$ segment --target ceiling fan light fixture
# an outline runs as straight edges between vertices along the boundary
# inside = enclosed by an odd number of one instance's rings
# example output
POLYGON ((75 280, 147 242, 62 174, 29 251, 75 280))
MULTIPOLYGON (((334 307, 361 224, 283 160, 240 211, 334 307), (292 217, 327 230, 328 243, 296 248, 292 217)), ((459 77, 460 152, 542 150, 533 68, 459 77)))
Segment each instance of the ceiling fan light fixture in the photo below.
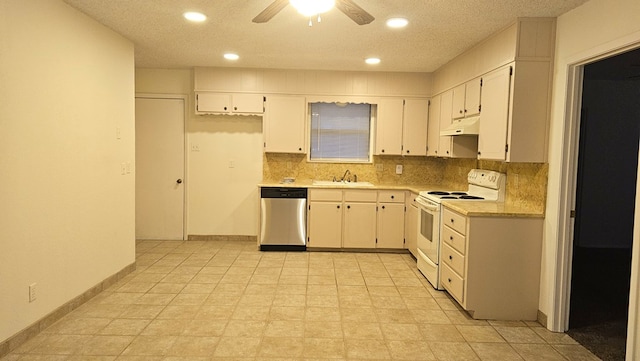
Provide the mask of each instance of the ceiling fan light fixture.
POLYGON ((185 12, 183 15, 185 19, 186 19, 193 22, 201 22, 205 21, 207 17, 203 14, 198 12, 185 12))
POLYGON ((382 61, 378 58, 377 58, 371 57, 373 58, 369 58, 365 59, 365 62, 368 64, 373 65, 378 64, 382 61))
POLYGON ((335 5, 335 0, 289 0, 290 4, 301 14, 307 17, 311 17, 328 11, 332 9, 335 5))
POLYGON ((394 28, 402 28, 408 25, 408 20, 404 18, 391 18, 386 21, 386 25, 389 27, 394 28))

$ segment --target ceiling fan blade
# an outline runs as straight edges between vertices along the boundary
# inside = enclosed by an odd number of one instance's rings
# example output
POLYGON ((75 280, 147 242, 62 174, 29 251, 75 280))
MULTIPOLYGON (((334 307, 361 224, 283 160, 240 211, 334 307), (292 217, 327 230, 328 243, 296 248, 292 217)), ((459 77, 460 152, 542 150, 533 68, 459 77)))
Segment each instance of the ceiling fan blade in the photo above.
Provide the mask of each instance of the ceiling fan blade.
POLYGON ((252 20, 255 23, 264 23, 268 21, 272 18, 284 8, 289 2, 289 0, 275 0, 252 20))
POLYGON ((371 23, 375 18, 370 14, 356 4, 351 0, 336 0, 335 6, 346 15, 359 25, 365 25, 371 23))

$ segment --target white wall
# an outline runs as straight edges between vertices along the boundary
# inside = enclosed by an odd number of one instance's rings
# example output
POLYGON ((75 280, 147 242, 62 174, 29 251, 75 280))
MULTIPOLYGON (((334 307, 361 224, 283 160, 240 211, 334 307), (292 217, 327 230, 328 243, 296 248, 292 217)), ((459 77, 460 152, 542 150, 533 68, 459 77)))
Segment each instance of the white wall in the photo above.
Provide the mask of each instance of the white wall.
MULTIPOLYGON (((562 199, 561 195, 562 177, 566 144, 569 138, 568 125, 569 120, 566 116, 568 91, 567 87, 568 71, 570 65, 584 62, 613 51, 622 46, 640 42, 640 3, 636 0, 616 0, 615 5, 609 0, 593 0, 559 17, 557 23, 557 35, 550 136, 549 163, 549 175, 547 205, 545 224, 545 236, 543 248, 543 268, 541 282, 540 310, 549 316, 550 328, 558 330, 562 327, 555 318, 554 301, 560 291, 555 289, 556 279, 562 276, 556 265, 556 257, 559 246, 559 240, 562 236, 560 226, 567 218, 569 214, 560 214, 562 199)), ((640 240, 636 237, 634 241, 637 247, 640 240)))
POLYGON ((134 220, 134 174, 120 176, 120 162, 134 161, 134 77, 133 44, 58 0, 0 0, 0 172, 2 179, 0 190, 0 329, 1 342, 135 261, 134 220), (37 282, 37 301, 28 303, 28 285, 37 282), (122 139, 116 139, 116 127, 121 129, 122 139))
POLYGON ((187 170, 186 174, 187 194, 187 235, 257 235, 259 208, 257 184, 262 180, 262 151, 263 147, 262 126, 262 117, 254 116, 195 116, 194 111, 192 70, 184 69, 136 69, 136 94, 180 94, 189 96, 186 126, 187 147, 186 158, 187 170), (198 145, 199 151, 191 151, 191 145, 198 145))

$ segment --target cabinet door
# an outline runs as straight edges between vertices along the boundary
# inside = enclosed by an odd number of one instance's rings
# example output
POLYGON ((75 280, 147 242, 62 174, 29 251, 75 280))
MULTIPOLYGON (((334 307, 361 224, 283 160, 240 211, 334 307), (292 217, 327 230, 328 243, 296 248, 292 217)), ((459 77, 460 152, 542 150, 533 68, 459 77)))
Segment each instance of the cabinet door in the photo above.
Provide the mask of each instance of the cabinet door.
POLYGON ((198 93, 196 96, 196 112, 223 113, 230 113, 231 109, 230 104, 230 95, 221 93, 198 93))
MULTIPOLYGON (((447 91, 441 95, 440 118, 440 129, 443 129, 451 125, 452 121, 453 92, 454 91, 447 91)), ((439 136, 439 148, 438 152, 441 157, 451 157, 451 136, 439 136)))
POLYGON ((466 83, 465 88, 465 116, 471 116, 476 115, 480 113, 481 91, 482 87, 481 86, 482 82, 481 78, 478 78, 466 83))
POLYGON ((340 248, 342 243, 342 202, 310 202, 309 211, 308 247, 336 248, 340 248))
POLYGON ((411 193, 410 198, 407 202, 406 206, 405 221, 405 238, 406 242, 405 247, 417 258, 417 234, 418 230, 417 226, 418 222, 418 210, 413 201, 418 195, 411 193))
POLYGON ((430 100, 429 111, 428 125, 427 136, 427 147, 428 145, 427 154, 429 156, 438 156, 440 137, 439 133, 440 131, 440 115, 441 95, 437 95, 430 100))
POLYGON ((463 118, 465 115, 465 84, 461 84, 452 90, 452 118, 455 119, 463 118))
POLYGON ((376 141, 376 154, 381 155, 400 155, 402 151, 402 131, 403 109, 403 99, 381 99, 377 105, 376 141))
POLYGON ((375 248, 376 234, 376 203, 345 203, 344 217, 343 248, 375 248))
POLYGON ((378 207, 377 234, 377 248, 387 248, 400 249, 404 248, 404 211, 405 207, 403 203, 380 203, 378 207))
POLYGON ((306 102, 305 97, 299 96, 267 96, 265 104, 264 131, 265 143, 265 152, 286 153, 305 153, 306 102))
POLYGON ((509 118, 510 91, 511 75, 511 68, 508 66, 490 73, 483 77, 482 108, 482 119, 480 123, 478 141, 478 159, 506 160, 507 133, 509 118))
POLYGON ((232 94, 232 113, 239 113, 262 114, 264 110, 263 95, 257 94, 232 94))
POLYGON ((404 106, 403 137, 403 155, 418 155, 422 156, 426 155, 427 134, 427 130, 429 107, 428 99, 406 99, 404 106))

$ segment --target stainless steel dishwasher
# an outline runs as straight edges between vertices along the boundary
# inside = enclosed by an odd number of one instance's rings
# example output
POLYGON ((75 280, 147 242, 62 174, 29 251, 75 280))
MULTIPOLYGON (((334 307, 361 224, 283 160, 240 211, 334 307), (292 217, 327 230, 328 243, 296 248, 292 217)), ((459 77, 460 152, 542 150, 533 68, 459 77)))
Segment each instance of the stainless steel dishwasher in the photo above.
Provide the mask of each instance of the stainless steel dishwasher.
POLYGON ((307 194, 307 188, 273 187, 262 187, 261 193, 260 249, 263 251, 273 250, 280 251, 306 251, 307 194))

